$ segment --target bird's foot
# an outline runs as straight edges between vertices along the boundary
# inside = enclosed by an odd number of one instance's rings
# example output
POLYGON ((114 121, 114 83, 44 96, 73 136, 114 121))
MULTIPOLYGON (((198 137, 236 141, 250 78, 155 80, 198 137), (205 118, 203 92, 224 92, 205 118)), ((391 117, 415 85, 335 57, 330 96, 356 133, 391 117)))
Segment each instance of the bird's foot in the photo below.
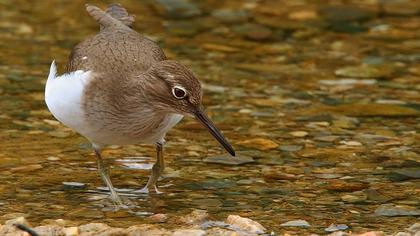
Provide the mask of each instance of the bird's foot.
MULTIPOLYGON (((139 190, 134 191, 134 193, 145 194, 149 194, 150 192, 150 190, 148 186, 146 184, 146 186, 139 190)), ((152 185, 153 188, 156 194, 163 194, 164 192, 159 191, 156 185, 152 185)))

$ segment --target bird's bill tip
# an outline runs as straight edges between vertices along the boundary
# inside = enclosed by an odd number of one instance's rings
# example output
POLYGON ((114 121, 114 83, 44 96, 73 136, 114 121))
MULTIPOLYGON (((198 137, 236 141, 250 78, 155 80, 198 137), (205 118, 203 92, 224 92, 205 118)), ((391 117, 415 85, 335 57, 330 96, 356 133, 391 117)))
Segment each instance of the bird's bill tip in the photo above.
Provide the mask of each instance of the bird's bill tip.
POLYGON ((194 114, 198 121, 206 127, 213 136, 225 149, 230 155, 234 156, 236 155, 234 149, 226 139, 216 127, 214 124, 201 109, 197 110, 194 114))

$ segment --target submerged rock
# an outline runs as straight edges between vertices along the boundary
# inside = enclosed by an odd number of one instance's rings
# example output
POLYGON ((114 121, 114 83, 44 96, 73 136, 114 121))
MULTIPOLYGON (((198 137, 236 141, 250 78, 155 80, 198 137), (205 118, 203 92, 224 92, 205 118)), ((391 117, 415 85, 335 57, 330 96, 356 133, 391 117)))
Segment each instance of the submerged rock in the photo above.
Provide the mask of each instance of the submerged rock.
POLYGON ((392 76, 393 70, 388 67, 381 67, 369 65, 362 65, 360 66, 350 66, 342 68, 336 70, 335 73, 337 76, 355 78, 388 78, 392 76))
POLYGON ((177 231, 173 232, 172 236, 202 236, 206 235, 206 231, 198 229, 181 229, 179 230, 175 230, 177 231))
POLYGON ((86 184, 85 183, 73 182, 63 182, 64 188, 65 189, 69 190, 72 189, 84 189, 86 188, 86 184))
POLYGON ((305 220, 291 220, 293 221, 284 222, 286 223, 281 224, 281 226, 286 227, 310 227, 311 225, 305 220))
POLYGON ((252 157, 239 155, 239 156, 232 157, 232 156, 225 155, 223 156, 218 156, 208 157, 202 160, 207 163, 213 163, 229 165, 240 165, 254 162, 254 160, 252 157))
POLYGON ((250 219, 238 216, 239 215, 229 215, 226 221, 226 223, 227 223, 242 230, 247 232, 252 233, 260 234, 265 233, 266 229, 265 227, 264 227, 259 223, 250 219))
POLYGON ((162 15, 164 15, 168 17, 177 19, 184 18, 188 18, 198 16, 202 14, 202 11, 192 2, 185 0, 156 0, 158 1, 153 1, 153 7, 162 15))
POLYGON ((420 209, 414 207, 402 205, 386 204, 384 204, 380 206, 375 210, 375 214, 379 216, 420 216, 420 209))
POLYGON ((269 150, 277 148, 279 145, 275 142, 269 139, 265 138, 256 138, 247 140, 239 142, 238 141, 238 145, 245 146, 243 147, 253 148, 264 151, 267 150, 269 150))
POLYGON ((183 217, 181 217, 181 221, 184 223, 191 225, 198 225, 203 223, 207 220, 209 215, 208 215, 207 211, 203 210, 195 209, 190 214, 183 217))
POLYGON ((411 179, 420 179, 420 168, 403 168, 401 169, 392 171, 392 172, 387 175, 387 178, 393 181, 403 181, 411 179))
POLYGON ((343 224, 331 224, 327 229, 326 227, 325 231, 330 232, 340 231, 341 230, 345 230, 349 228, 347 225, 343 224))

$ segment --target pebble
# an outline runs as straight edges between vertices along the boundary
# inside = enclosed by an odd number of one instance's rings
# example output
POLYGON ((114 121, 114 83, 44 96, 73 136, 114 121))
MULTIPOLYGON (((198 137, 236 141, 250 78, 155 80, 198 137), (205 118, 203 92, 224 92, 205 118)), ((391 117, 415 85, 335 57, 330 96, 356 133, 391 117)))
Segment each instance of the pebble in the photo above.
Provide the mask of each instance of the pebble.
POLYGON ((370 65, 362 65, 360 66, 350 66, 341 68, 336 70, 335 73, 338 76, 344 77, 359 78, 390 78, 393 72, 389 67, 381 67, 370 65))
POLYGON ((246 218, 236 215, 229 215, 227 218, 226 223, 238 228, 242 230, 250 233, 261 234, 265 233, 266 229, 265 227, 264 227, 259 223, 250 219, 246 218))
POLYGON ((47 160, 50 161, 57 161, 62 160, 58 157, 52 156, 47 157, 47 160))
POLYGON ((240 165, 248 163, 253 163, 254 161, 254 159, 252 157, 240 155, 234 157, 226 155, 222 155, 224 156, 214 156, 203 159, 204 162, 209 163, 213 163, 229 165, 240 165))
POLYGON ((174 236, 202 236, 206 235, 206 231, 198 229, 180 229, 182 230, 177 230, 171 235, 174 236))
POLYGON ((386 204, 381 204, 375 211, 375 215, 380 216, 420 216, 420 209, 414 207, 402 205, 386 204))
POLYGON ((157 0, 152 2, 154 7, 159 13, 168 17, 176 19, 189 18, 201 15, 202 11, 193 3, 189 1, 185 0, 157 0))
POLYGON ((287 227, 311 227, 311 225, 305 220, 291 220, 293 221, 289 221, 281 224, 280 226, 287 227))
POLYGON ((42 165, 38 164, 30 164, 30 165, 15 167, 10 169, 11 172, 23 172, 23 173, 36 171, 42 169, 43 167, 42 165))
POLYGON ((237 23, 241 23, 245 22, 249 19, 249 15, 247 11, 242 10, 224 9, 220 9, 213 11, 211 14, 213 17, 221 21, 221 22, 230 24, 237 23))
POLYGON ((74 182, 62 182, 63 186, 64 184, 64 189, 68 190, 77 189, 84 189, 88 186, 84 183, 74 182))
POLYGON ((275 142, 270 139, 264 138, 253 138, 255 139, 251 139, 243 141, 238 142, 237 144, 245 147, 258 149, 259 150, 264 151, 278 148, 279 145, 275 142))
POLYGON ((271 29, 262 25, 252 23, 248 23, 246 24, 240 25, 233 28, 233 31, 241 35, 247 39, 255 41, 265 41, 270 39, 273 35, 273 33, 271 29))
POLYGON ((53 137, 61 138, 65 138, 70 136, 70 133, 69 132, 59 131, 52 131, 48 132, 49 135, 53 137))
POLYGON ((329 232, 333 232, 343 230, 345 230, 349 228, 347 225, 343 224, 332 224, 327 228, 325 228, 325 231, 329 232))
POLYGON ((300 150, 304 147, 297 145, 280 145, 280 148, 278 148, 282 151, 289 152, 295 152, 300 150))
POLYGON ((168 216, 166 214, 158 213, 159 214, 155 214, 151 216, 149 216, 149 219, 153 222, 159 223, 163 223, 167 221, 168 220, 168 216))
POLYGON ((391 171, 390 173, 385 176, 392 181, 403 181, 413 179, 420 179, 420 168, 402 168, 400 169, 391 171))
POLYGON ((192 225, 197 225, 201 224, 207 220, 209 215, 208 214, 207 212, 208 211, 195 209, 189 214, 185 216, 181 217, 181 221, 187 224, 192 225))
POLYGON ((364 192, 360 191, 356 191, 351 194, 348 194, 341 196, 342 201, 350 203, 358 203, 363 202, 367 200, 367 196, 364 192))
POLYGON ((295 137, 306 137, 308 134, 308 132, 304 131, 292 131, 294 132, 289 132, 289 134, 295 137))
POLYGON ((79 236, 80 232, 79 233, 79 228, 77 227, 67 227, 69 228, 64 228, 63 231, 64 235, 67 236, 79 236))

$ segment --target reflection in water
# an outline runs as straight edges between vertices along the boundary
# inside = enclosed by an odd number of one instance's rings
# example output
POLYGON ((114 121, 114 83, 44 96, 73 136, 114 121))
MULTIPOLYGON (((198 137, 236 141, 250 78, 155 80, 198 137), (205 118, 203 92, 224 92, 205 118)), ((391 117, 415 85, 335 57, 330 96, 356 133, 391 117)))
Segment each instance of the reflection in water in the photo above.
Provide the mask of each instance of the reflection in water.
POLYGON ((253 161, 236 165, 216 158, 218 163, 203 162, 208 157, 219 156, 224 152, 195 120, 186 119, 169 133, 165 159, 167 168, 160 183, 162 194, 148 196, 131 193, 146 183, 155 154, 152 146, 113 146, 102 154, 111 167, 112 179, 124 198, 135 206, 131 213, 126 211, 114 212, 96 171, 95 159, 87 141, 55 121, 44 105, 43 88, 53 55, 60 66, 66 61, 70 50, 76 43, 97 31, 97 25, 84 11, 84 2, 40 1, 16 1, 4 0, 0 7, 7 9, 0 16, 0 141, 0 215, 23 213, 34 223, 49 219, 64 218, 79 223, 97 221, 120 227, 147 222, 145 215, 162 212, 174 217, 188 213, 193 209, 205 209, 218 220, 232 213, 249 217, 278 232, 286 230, 280 224, 290 220, 303 219, 313 226, 307 230, 319 233, 331 223, 344 223, 354 231, 380 229, 391 232, 414 223, 416 219, 412 216, 389 217, 374 215, 375 210, 385 204, 397 204, 406 208, 419 206, 418 180, 419 160, 418 146, 420 70, 418 1, 348 1, 344 4, 321 1, 192 1, 181 6, 166 7, 164 2, 119 1, 137 17, 134 28, 160 43, 169 57, 178 59, 191 67, 204 84, 204 102, 208 113, 237 149, 240 156, 252 157, 253 161), (84 188, 68 188, 63 182, 86 183, 84 188))

